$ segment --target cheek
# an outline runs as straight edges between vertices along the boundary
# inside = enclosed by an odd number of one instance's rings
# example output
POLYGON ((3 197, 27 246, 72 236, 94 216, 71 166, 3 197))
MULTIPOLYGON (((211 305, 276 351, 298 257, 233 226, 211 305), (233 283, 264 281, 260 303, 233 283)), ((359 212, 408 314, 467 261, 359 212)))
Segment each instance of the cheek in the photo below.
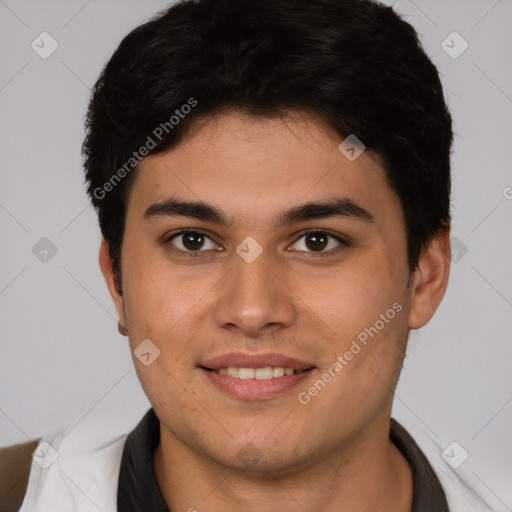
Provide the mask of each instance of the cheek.
POLYGON ((326 392, 318 393, 318 400, 313 406, 318 412, 327 409, 339 422, 346 422, 348 417, 359 418, 365 417, 373 412, 389 405, 399 375, 407 341, 407 320, 402 305, 397 301, 393 303, 383 303, 384 307, 367 306, 361 305, 360 312, 348 311, 338 318, 337 335, 331 338, 329 354, 324 360, 326 365, 319 371, 319 378, 331 379, 332 383, 327 384, 326 392), (339 408, 332 408, 333 404, 337 404, 339 408))
POLYGON ((194 292, 187 284, 186 280, 178 279, 176 273, 171 272, 165 262, 156 258, 152 259, 147 258, 142 254, 133 251, 123 263, 123 283, 125 312, 131 333, 151 338, 151 336, 160 337, 162 332, 173 328, 176 323, 189 312, 193 305, 194 297, 194 292))
POLYGON ((195 365, 194 357, 196 344, 202 341, 203 330, 198 331, 198 325, 204 325, 208 311, 205 307, 205 303, 215 283, 216 277, 213 272, 203 275, 187 275, 183 268, 173 269, 165 259, 155 258, 150 262, 132 252, 124 263, 123 271, 124 303, 132 354, 143 340, 148 339, 157 346, 160 352, 157 360, 151 366, 145 367, 133 357, 140 380, 147 394, 151 396, 151 390, 160 386, 161 379, 165 379, 171 387, 176 384, 171 376, 175 376, 182 385, 190 377, 188 370, 195 365))
MULTIPOLYGON (((324 360, 326 372, 337 360, 338 356, 343 357, 343 369, 335 373, 341 400, 347 386, 373 392, 381 388, 382 393, 377 393, 380 397, 387 394, 387 387, 392 387, 397 378, 407 341, 407 312, 408 304, 405 292, 403 270, 396 269, 391 260, 381 261, 379 265, 368 260, 346 269, 340 268, 327 279, 317 282, 317 286, 310 288, 305 303, 313 305, 314 312, 321 321, 319 325, 326 334, 325 356, 324 360)), ((356 392, 352 398, 356 401, 360 395, 356 392)), ((307 293, 303 288, 299 293, 307 293)))
POLYGON ((398 301, 404 308, 404 299, 402 281, 390 266, 385 267, 382 262, 376 269, 369 264, 359 264, 344 268, 340 267, 327 276, 312 282, 297 282, 294 290, 323 322, 330 328, 331 334, 335 334, 346 338, 352 336, 356 336, 359 332, 372 325, 398 301))

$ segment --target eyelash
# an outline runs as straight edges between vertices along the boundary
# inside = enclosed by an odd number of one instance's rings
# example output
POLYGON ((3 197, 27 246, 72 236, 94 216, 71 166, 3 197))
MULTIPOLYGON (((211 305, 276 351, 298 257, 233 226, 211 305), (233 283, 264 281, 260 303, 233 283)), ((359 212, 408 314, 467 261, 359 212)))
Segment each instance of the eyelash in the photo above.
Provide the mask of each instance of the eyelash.
MULTIPOLYGON (((173 239, 186 234, 198 234, 204 236, 213 242, 213 239, 204 232, 199 230, 195 230, 189 229, 174 233, 165 239, 164 243, 169 251, 187 257, 197 258, 204 256, 200 253, 207 251, 184 251, 175 247, 170 243, 173 239)), ((337 234, 327 229, 311 229, 313 230, 308 230, 301 233, 292 245, 296 244, 300 239, 308 235, 319 234, 325 234, 334 239, 345 247, 349 247, 350 245, 349 241, 341 237, 337 234)), ((339 248, 331 249, 328 251, 317 252, 313 251, 307 251, 308 253, 316 255, 313 257, 326 257, 331 255, 339 249, 339 248)), ((295 251, 298 252, 305 252, 303 251, 295 251)))

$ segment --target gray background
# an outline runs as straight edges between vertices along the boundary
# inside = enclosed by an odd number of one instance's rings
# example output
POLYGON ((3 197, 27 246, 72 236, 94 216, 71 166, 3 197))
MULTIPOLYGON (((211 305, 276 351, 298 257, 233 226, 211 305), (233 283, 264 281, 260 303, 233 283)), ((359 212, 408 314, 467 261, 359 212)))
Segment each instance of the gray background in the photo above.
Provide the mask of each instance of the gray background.
MULTIPOLYGON (((85 194, 81 172, 80 148, 83 137, 83 118, 91 88, 102 67, 125 34, 168 3, 160 0, 56 1, 0 0, 0 349, 0 446, 38 437, 51 429, 101 421, 113 434, 131 430, 149 406, 136 378, 126 339, 117 333, 116 314, 96 261, 100 238, 95 215, 85 194), (30 47, 43 30, 51 34, 60 47, 45 60, 30 47), (58 248, 42 262, 31 249, 45 236, 58 248)), ((396 394, 394 416, 408 428, 423 428, 443 447, 456 440, 470 455, 461 468, 488 490, 495 510, 512 510, 512 335, 512 221, 511 124, 512 102, 512 2, 508 0, 453 1, 399 0, 394 6, 418 30, 426 51, 439 68, 454 121, 453 190, 453 262, 449 286, 443 303, 430 324, 411 335, 408 355, 396 394), (448 55, 441 43, 455 30, 470 44, 467 50, 455 59, 448 55)), ((444 45, 452 53, 461 49, 462 41, 451 36, 444 45)))

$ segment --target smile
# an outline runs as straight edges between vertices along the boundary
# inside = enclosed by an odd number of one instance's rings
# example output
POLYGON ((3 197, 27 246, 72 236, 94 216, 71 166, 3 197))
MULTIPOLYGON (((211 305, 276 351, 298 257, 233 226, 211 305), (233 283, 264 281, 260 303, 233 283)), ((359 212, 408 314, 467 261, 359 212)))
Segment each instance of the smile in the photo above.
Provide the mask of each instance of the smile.
POLYGON ((211 369, 199 366, 199 369, 216 391, 228 397, 246 401, 269 400, 285 394, 292 391, 306 379, 314 374, 316 368, 312 367, 302 370, 295 370, 291 368, 277 367, 262 367, 258 368, 234 367, 211 369))
POLYGON ((277 367, 265 366, 267 367, 256 368, 234 367, 220 368, 212 370, 221 375, 226 375, 230 377, 246 380, 254 379, 257 380, 265 380, 282 377, 285 375, 292 375, 296 373, 301 373, 308 370, 296 370, 292 368, 287 368, 276 366, 277 367))

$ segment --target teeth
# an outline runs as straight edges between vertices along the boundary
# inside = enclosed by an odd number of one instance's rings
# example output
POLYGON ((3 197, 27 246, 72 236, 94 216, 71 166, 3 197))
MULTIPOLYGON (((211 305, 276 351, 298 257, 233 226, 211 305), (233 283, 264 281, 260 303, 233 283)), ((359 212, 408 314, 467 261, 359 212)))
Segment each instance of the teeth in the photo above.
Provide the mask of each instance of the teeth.
POLYGON ((238 371, 239 375, 237 376, 241 379, 247 380, 250 379, 254 379, 255 373, 255 369, 251 368, 240 368, 238 371))
POLYGON ((273 375, 272 371, 272 367, 263 367, 265 368, 261 368, 255 369, 254 374, 255 379, 260 380, 264 380, 271 379, 273 375))
POLYGON ((239 376, 239 369, 234 367, 229 367, 225 370, 227 370, 227 375, 230 377, 238 378, 239 376))
POLYGON ((292 375, 297 372, 293 368, 274 367, 250 368, 245 368, 230 367, 226 368, 221 368, 214 370, 221 375, 226 375, 233 378, 239 378, 245 380, 255 379, 258 380, 268 380, 268 379, 281 377, 284 375, 292 375))
POLYGON ((280 377, 284 375, 285 371, 283 367, 273 367, 272 370, 272 377, 280 377))

